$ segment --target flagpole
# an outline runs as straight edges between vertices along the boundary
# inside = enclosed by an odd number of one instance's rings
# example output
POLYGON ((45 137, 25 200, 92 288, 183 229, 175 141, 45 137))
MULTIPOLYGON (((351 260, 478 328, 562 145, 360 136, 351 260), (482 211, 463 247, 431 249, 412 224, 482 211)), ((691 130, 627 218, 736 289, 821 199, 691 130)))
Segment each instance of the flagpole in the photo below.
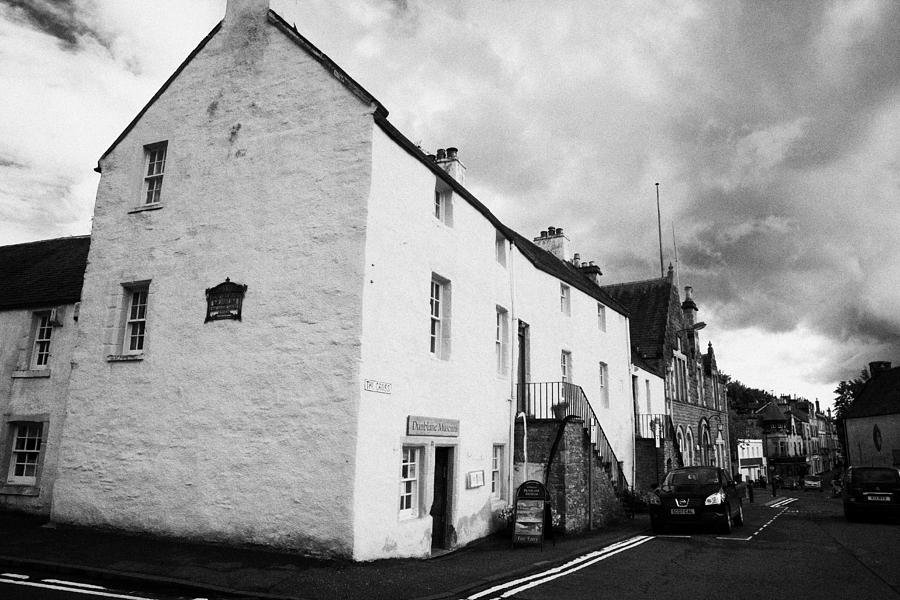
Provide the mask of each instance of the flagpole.
POLYGON ((659 199, 659 183, 656 183, 656 197, 658 217, 659 244, 660 262, 660 276, 663 277, 665 276, 664 270, 663 259, 662 234, 661 233, 661 217, 659 199))

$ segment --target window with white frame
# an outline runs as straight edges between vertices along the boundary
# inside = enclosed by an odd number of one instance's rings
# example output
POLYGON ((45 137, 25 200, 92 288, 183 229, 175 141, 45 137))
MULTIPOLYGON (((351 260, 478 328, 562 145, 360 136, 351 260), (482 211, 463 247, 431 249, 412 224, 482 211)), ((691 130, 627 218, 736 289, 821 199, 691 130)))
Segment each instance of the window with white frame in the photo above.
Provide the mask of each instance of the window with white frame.
POLYGON ((495 257, 497 262, 506 268, 507 262, 507 242, 505 236, 498 231, 497 230, 495 238, 495 257))
POLYGON ((571 352, 564 350, 561 353, 561 360, 560 364, 561 368, 561 381, 565 383, 572 383, 572 357, 571 352))
POLYGON ((571 291, 569 286, 564 284, 560 284, 560 304, 561 312, 566 315, 571 315, 571 291))
POLYGON ((599 378, 600 400, 603 408, 609 408, 609 398, 608 365, 603 362, 599 362, 599 378))
POLYGON ((451 291, 450 282, 433 274, 431 282, 430 305, 430 351, 436 358, 449 359, 450 349, 450 311, 451 291))
POLYGON ((496 313, 495 338, 495 352, 497 373, 502 375, 506 374, 508 366, 508 311, 502 307, 496 306, 496 313))
POLYGON ((452 216, 453 212, 452 197, 452 190, 436 187, 434 194, 434 205, 433 216, 439 221, 448 226, 452 226, 453 222, 452 216))
POLYGON ((148 298, 149 284, 126 286, 127 306, 125 316, 125 328, 122 349, 122 353, 132 355, 143 353, 145 345, 148 298))
POLYGON ((505 479, 504 475, 505 465, 505 445, 493 445, 492 455, 491 478, 491 493, 493 497, 498 498, 503 497, 505 479))
POLYGON ((143 185, 143 205, 152 205, 159 204, 161 200, 161 193, 165 168, 167 149, 167 142, 164 141, 145 146, 145 173, 143 185))
POLYGON ((11 429, 11 446, 10 461, 7 479, 7 483, 22 485, 36 485, 42 447, 43 422, 31 422, 21 421, 10 423, 11 429))
POLYGON ((30 366, 31 369, 39 370, 48 368, 49 363, 51 339, 53 326, 51 312, 47 311, 34 314, 34 327, 33 342, 30 366))
POLYGON ((401 518, 413 518, 419 516, 419 497, 422 451, 421 447, 413 446, 403 446, 402 451, 399 496, 399 514, 401 518))
POLYGON ((607 323, 606 322, 606 308, 603 304, 599 303, 597 304, 598 320, 598 327, 601 332, 606 332, 607 323))

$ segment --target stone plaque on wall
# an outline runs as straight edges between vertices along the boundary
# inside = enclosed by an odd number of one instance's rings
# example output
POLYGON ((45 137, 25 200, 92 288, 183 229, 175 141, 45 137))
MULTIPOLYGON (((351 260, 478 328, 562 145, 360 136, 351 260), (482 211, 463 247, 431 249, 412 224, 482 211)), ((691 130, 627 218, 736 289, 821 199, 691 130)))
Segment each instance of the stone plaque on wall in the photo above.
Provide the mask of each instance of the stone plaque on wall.
POLYGON ((207 309, 205 322, 228 319, 241 320, 242 302, 248 286, 235 283, 226 278, 225 282, 221 283, 214 287, 206 289, 207 309))

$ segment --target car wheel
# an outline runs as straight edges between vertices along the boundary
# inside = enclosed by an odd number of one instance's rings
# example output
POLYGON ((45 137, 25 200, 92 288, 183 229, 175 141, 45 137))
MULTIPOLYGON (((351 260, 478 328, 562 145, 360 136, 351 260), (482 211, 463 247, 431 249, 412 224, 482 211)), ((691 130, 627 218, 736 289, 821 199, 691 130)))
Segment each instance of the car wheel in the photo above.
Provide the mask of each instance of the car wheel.
POLYGON ((651 525, 651 529, 654 534, 661 534, 664 530, 664 525, 660 520, 651 518, 650 523, 651 525))
POLYGON ((739 526, 742 526, 744 523, 744 519, 742 509, 742 502, 739 501, 738 513, 734 519, 734 523, 739 526))
POLYGON ((733 521, 730 506, 726 506, 726 512, 725 517, 722 524, 722 533, 728 534, 732 532, 733 526, 733 521))

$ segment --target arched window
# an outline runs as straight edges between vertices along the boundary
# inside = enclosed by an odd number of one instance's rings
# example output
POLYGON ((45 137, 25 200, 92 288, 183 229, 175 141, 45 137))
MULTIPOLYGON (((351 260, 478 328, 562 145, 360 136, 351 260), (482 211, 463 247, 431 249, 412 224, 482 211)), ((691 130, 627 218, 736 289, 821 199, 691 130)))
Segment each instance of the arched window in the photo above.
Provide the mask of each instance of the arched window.
POLYGON ((685 459, 686 465, 694 465, 695 457, 694 438, 691 430, 689 427, 686 429, 685 442, 687 448, 687 452, 683 454, 685 459))
POLYGON ((684 466, 688 466, 688 458, 687 449, 685 441, 684 432, 681 426, 679 426, 676 433, 676 438, 679 451, 681 453, 682 459, 684 466))
POLYGON ((699 434, 700 454, 700 464, 705 465, 712 465, 712 459, 711 454, 712 446, 708 423, 705 418, 700 420, 698 427, 699 434))

